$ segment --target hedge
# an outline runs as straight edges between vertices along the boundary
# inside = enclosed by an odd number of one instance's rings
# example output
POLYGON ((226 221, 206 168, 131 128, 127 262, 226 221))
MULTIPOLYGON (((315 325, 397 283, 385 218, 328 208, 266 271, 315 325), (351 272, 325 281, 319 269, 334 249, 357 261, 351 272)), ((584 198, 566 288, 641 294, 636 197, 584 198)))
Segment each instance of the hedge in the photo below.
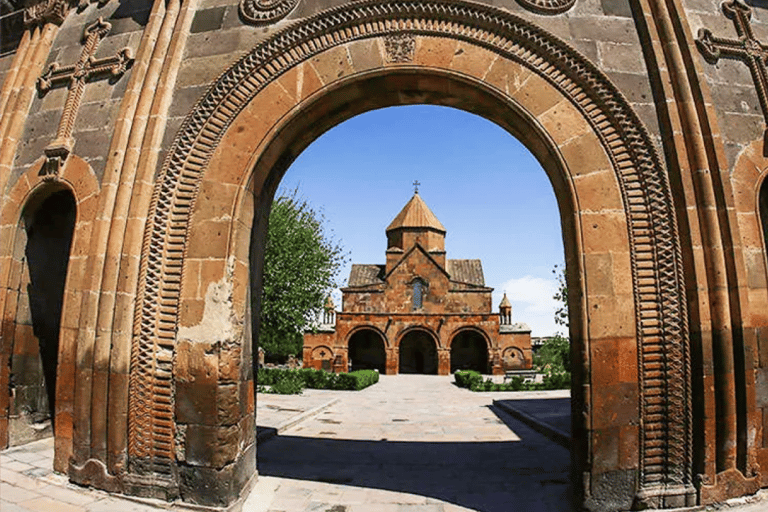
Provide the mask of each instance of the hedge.
POLYGON ((495 383, 489 378, 485 380, 479 372, 470 370, 458 371, 454 374, 456 384, 460 387, 466 388, 472 391, 526 391, 543 390, 566 389, 570 389, 571 376, 569 372, 548 374, 544 376, 543 382, 539 383, 533 382, 525 382, 523 378, 518 376, 512 377, 509 382, 501 383, 495 383))
POLYGON ((271 392, 282 394, 295 394, 295 389, 297 384, 302 388, 341 390, 360 390, 379 382, 379 373, 374 370, 360 370, 348 373, 335 374, 322 370, 317 370, 309 368, 295 369, 261 368, 257 372, 257 391, 265 391, 264 386, 271 386, 271 392))

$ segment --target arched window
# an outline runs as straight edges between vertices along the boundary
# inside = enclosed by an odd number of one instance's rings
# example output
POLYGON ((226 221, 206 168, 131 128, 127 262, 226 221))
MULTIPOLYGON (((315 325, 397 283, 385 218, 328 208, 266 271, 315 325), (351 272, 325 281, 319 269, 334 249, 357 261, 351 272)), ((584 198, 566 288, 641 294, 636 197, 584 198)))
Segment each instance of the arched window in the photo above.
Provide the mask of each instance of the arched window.
POLYGON ((426 283, 420 279, 416 279, 413 283, 413 310, 421 309, 423 305, 423 298, 426 291, 426 283))

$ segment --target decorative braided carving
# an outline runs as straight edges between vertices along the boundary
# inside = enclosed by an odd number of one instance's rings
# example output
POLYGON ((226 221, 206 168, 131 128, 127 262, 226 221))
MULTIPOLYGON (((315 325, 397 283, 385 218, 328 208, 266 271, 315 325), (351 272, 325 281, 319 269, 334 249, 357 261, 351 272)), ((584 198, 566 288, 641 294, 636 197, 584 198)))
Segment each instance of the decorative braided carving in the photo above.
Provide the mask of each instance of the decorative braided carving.
POLYGON ((77 0, 45 0, 28 7, 24 11, 24 23, 28 26, 39 24, 50 23, 61 25, 69 12, 77 0))
POLYGON ((688 328, 677 227, 667 176, 649 135, 635 112, 606 76, 579 53, 549 33, 514 15, 491 7, 457 1, 417 0, 396 2, 371 0, 331 9, 291 26, 260 44, 226 71, 200 100, 183 123, 157 181, 145 234, 133 345, 130 389, 129 457, 150 462, 155 471, 172 465, 173 434, 164 424, 173 414, 171 369, 179 301, 181 271, 189 220, 201 178, 216 147, 232 121, 260 90, 296 64, 334 46, 354 40, 404 33, 455 38, 489 49, 536 72, 572 101, 592 126, 610 157, 620 185, 628 220, 641 374, 641 493, 664 494, 669 489, 691 490, 691 436, 688 328))
POLYGON ((296 7, 298 0, 241 0, 239 6, 240 13, 244 20, 252 24, 263 25, 273 23, 282 19, 286 16, 296 7))
POLYGON ((575 4, 576 0, 517 0, 519 4, 527 9, 540 14, 551 15, 563 13, 571 8, 575 4))

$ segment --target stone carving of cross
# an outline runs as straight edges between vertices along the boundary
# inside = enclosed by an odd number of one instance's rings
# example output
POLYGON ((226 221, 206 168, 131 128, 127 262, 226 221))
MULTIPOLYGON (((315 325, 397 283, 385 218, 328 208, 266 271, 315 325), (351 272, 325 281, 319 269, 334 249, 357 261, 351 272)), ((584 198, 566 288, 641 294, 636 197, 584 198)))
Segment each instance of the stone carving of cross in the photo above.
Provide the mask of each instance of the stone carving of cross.
MULTIPOLYGON (((727 0, 721 5, 724 15, 733 21, 738 35, 738 40, 715 37, 709 29, 699 29, 696 44, 706 60, 714 64, 722 57, 743 60, 749 67, 755 84, 760 105, 767 124, 768 122, 768 71, 766 67, 766 59, 768 59, 768 47, 756 39, 750 22, 752 14, 750 7, 744 4, 739 0, 727 0)), ((768 145, 768 130, 764 136, 764 140, 768 145)))
POLYGON ((69 90, 55 140, 45 148, 47 162, 43 169, 43 176, 48 179, 55 179, 58 175, 59 170, 74 146, 72 133, 86 83, 90 80, 106 77, 117 77, 126 71, 133 61, 131 49, 126 47, 113 56, 100 59, 94 58, 97 47, 111 29, 111 24, 100 18, 85 28, 83 39, 83 49, 76 63, 68 66, 62 66, 57 63, 52 63, 47 70, 38 80, 38 89, 42 94, 54 87, 67 84, 69 90))

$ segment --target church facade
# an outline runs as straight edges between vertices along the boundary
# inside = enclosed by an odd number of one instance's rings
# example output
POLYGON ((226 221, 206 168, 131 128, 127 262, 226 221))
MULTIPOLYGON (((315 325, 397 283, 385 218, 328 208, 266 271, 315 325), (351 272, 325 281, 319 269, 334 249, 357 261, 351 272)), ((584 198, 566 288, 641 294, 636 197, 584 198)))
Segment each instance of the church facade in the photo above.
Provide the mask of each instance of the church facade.
POLYGON ((445 247, 446 230, 417 192, 386 229, 387 243, 386 264, 353 264, 347 286, 342 289, 342 307, 340 312, 332 312, 332 303, 327 307, 320 324, 304 335, 303 366, 343 371, 361 369, 376 369, 386 374, 415 373, 447 375, 457 370, 470 369, 486 374, 503 374, 505 370, 531 369, 532 363, 530 328, 524 323, 512 323, 511 306, 505 294, 497 313, 492 312, 491 294, 493 290, 485 285, 481 261, 476 259, 447 259, 445 247))

